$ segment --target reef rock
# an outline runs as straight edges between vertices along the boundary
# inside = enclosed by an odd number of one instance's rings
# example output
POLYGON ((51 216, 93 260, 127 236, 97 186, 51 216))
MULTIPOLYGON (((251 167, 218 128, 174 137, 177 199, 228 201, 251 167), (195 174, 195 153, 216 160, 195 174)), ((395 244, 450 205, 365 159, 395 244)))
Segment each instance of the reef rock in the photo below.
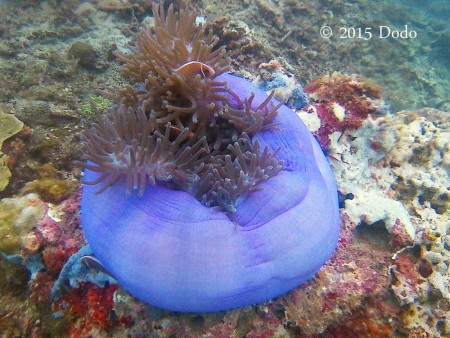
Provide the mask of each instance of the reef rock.
MULTIPOLYGON (((449 245, 450 213, 450 123, 448 114, 432 109, 424 109, 417 112, 402 111, 395 114, 370 114, 359 129, 350 131, 336 132, 330 135, 330 144, 328 149, 329 159, 336 177, 338 188, 343 197, 343 213, 357 228, 384 226, 389 237, 389 250, 399 250, 394 254, 390 272, 392 276, 391 289, 401 307, 400 316, 404 333, 431 336, 447 336, 450 332, 450 323, 445 312, 450 303, 449 245)), ((299 112, 299 116, 305 116, 304 112, 299 112)), ((305 120, 306 125, 311 121, 305 120)))

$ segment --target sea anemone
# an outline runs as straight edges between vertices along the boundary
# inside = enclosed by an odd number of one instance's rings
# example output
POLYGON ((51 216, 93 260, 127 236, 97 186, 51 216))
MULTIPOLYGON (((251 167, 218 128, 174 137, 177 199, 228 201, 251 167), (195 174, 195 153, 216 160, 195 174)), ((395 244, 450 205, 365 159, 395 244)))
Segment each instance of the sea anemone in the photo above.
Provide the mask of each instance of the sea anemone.
MULTIPOLYGON (((179 15, 174 14, 173 6, 169 7, 166 17, 163 6, 154 4, 153 9, 155 24, 153 28, 147 27, 142 29, 134 36, 137 41, 136 45, 127 46, 132 53, 127 54, 116 52, 117 59, 125 64, 122 70, 124 74, 141 83, 145 84, 137 96, 139 102, 146 101, 146 106, 153 110, 158 123, 174 122, 175 126, 182 127, 184 117, 197 123, 197 119, 207 122, 213 122, 222 108, 218 103, 225 100, 225 83, 216 80, 217 77, 230 69, 230 60, 225 56, 226 52, 224 47, 216 48, 218 40, 211 31, 207 34, 203 26, 196 28, 195 23, 196 15, 194 11, 182 10, 179 15)), ((120 89, 115 97, 116 101, 121 99, 123 95, 120 89)))
POLYGON ((82 143, 85 154, 85 185, 82 196, 82 223, 86 237, 96 257, 119 282, 136 297, 153 305, 176 311, 217 311, 260 302, 285 293, 313 276, 334 251, 339 233, 339 220, 336 188, 331 171, 317 143, 295 113, 258 89, 246 80, 226 73, 229 68, 224 48, 217 46, 218 40, 202 26, 196 28, 194 12, 184 8, 177 16, 170 5, 166 16, 162 4, 153 6, 156 27, 143 29, 135 35, 137 43, 129 46, 130 54, 117 53, 118 59, 124 63, 123 72, 143 84, 140 88, 109 89, 106 94, 115 104, 87 130, 82 143))
POLYGON ((124 62, 123 73, 145 84, 136 90, 129 86, 124 89, 110 89, 106 92, 115 103, 99 121, 87 130, 83 143, 87 169, 102 173, 97 179, 87 184, 104 183, 98 192, 102 192, 123 176, 126 181, 126 193, 130 194, 132 189, 138 189, 141 196, 148 182, 153 185, 157 183, 176 189, 181 189, 190 193, 207 206, 220 206, 223 210, 233 213, 238 199, 255 189, 257 184, 279 172, 283 166, 266 147, 261 154, 258 141, 253 142, 250 137, 258 132, 275 126, 272 122, 280 105, 273 104, 271 95, 257 105, 252 105, 255 95, 242 99, 228 86, 226 81, 218 81, 229 67, 224 48, 214 49, 218 40, 210 33, 206 35, 204 27, 195 28, 195 15, 192 11, 182 10, 178 18, 171 5, 165 18, 163 4, 152 6, 156 24, 153 30, 145 28, 135 35, 138 44, 129 46, 130 54, 116 53, 119 60, 124 62))

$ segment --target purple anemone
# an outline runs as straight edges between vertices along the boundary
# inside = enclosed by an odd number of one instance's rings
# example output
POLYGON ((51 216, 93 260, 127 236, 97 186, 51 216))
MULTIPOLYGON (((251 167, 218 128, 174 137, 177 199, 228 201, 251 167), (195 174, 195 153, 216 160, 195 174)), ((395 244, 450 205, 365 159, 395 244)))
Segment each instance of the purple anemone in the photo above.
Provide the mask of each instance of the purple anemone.
MULTIPOLYGON (((257 139, 263 150, 266 146, 274 154, 279 147, 283 150, 275 156, 283 162, 283 170, 258 184, 257 189, 237 200, 233 217, 217 208, 206 206, 188 192, 157 184, 146 187, 141 197, 134 191, 126 196, 127 179, 120 177, 99 195, 97 186, 83 186, 81 219, 85 235, 96 257, 124 288, 137 298, 155 306, 175 311, 190 312, 219 311, 257 303, 279 296, 298 286, 313 276, 335 251, 339 234, 340 224, 336 186, 333 175, 320 147, 307 128, 291 109, 282 105, 272 122, 277 124, 275 128, 262 129, 251 138, 254 143, 257 139)), ((268 96, 244 79, 224 73, 215 79, 224 82, 242 101, 256 93, 251 103, 253 108, 261 104, 268 96)), ((95 181, 100 174, 86 168, 85 180, 95 181)), ((230 100, 230 106, 237 105, 236 97, 230 100)))

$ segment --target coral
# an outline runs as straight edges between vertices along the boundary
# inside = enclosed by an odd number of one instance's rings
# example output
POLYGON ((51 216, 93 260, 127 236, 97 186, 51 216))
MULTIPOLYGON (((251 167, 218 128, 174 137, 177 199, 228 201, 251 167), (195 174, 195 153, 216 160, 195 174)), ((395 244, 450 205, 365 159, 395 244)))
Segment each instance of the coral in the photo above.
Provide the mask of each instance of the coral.
POLYGON ((18 253, 21 248, 22 241, 25 236, 31 229, 37 225, 39 220, 44 216, 45 210, 44 204, 36 194, 29 194, 22 197, 14 198, 5 198, 0 201, 0 252, 11 254, 18 253))
POLYGON ((42 201, 37 194, 29 193, 21 197, 11 198, 5 198, 0 201, 0 218, 1 242, 0 251, 5 254, 10 261, 27 266, 34 276, 45 266, 49 274, 58 275, 62 267, 71 255, 77 251, 84 242, 78 223, 79 214, 78 210, 79 202, 69 199, 57 206, 50 205, 42 201))
MULTIPOLYGON (((335 132, 343 133, 347 130, 353 130, 359 128, 367 117, 381 109, 384 104, 381 98, 381 87, 369 80, 363 77, 355 75, 348 75, 337 73, 330 75, 326 75, 318 78, 309 83, 305 88, 305 92, 309 94, 310 98, 314 101, 312 109, 315 114, 319 117, 321 124, 315 134, 323 148, 327 148, 330 143, 330 135, 335 132)), ((306 107, 305 111, 309 113, 311 108, 306 107)))
MULTIPOLYGON (((84 239, 79 224, 79 211, 78 209, 79 203, 73 195, 68 199, 56 206, 48 205, 45 216, 41 219, 37 225, 33 235, 28 238, 28 243, 39 242, 38 251, 42 253, 42 257, 48 272, 57 276, 65 263, 84 243, 84 239)), ((25 249, 32 253, 36 248, 36 244, 30 247, 25 245, 25 249)))
MULTIPOLYGON (((392 271, 395 278, 392 288, 397 298, 405 307, 402 317, 405 328, 411 332, 422 331, 433 336, 444 336, 449 334, 450 324, 445 312, 450 302, 450 293, 448 287, 450 279, 448 267, 449 255, 446 239, 449 229, 448 221, 450 210, 448 203, 448 197, 450 167, 448 160, 450 142, 448 135, 450 128, 448 114, 431 109, 424 109, 418 112, 399 111, 395 116, 385 116, 379 135, 391 134, 395 143, 386 148, 387 153, 386 160, 387 164, 392 167, 392 173, 395 178, 391 187, 395 196, 407 206, 417 230, 413 246, 399 251, 396 255, 392 271)), ((377 138, 375 142, 379 143, 384 140, 377 138)))
MULTIPOLYGON (((21 332, 30 332, 29 323, 17 316, 16 310, 19 314, 21 303, 17 300, 27 297, 26 310, 22 315, 28 319, 33 318, 34 323, 40 318, 42 325, 35 325, 35 332, 57 332, 63 329, 65 321, 55 321, 50 312, 51 301, 50 296, 55 277, 59 275, 61 269, 71 255, 75 252, 85 243, 79 225, 79 202, 76 196, 68 199, 56 206, 43 202, 36 194, 28 194, 22 197, 10 198, 5 198, 0 201, 0 208, 1 250, 0 259, 3 279, 0 279, 0 285, 8 284, 8 293, 2 293, 0 299, 5 306, 5 312, 14 309, 11 313, 12 321, 21 325, 21 332), (6 301, 9 296, 17 297, 11 304, 6 301)), ((51 166, 47 166, 46 172, 52 172, 51 166)), ((0 327, 9 321, 0 321, 0 327)))
POLYGON ((58 179, 54 178, 43 178, 27 183, 22 192, 22 193, 26 194, 31 193, 37 193, 43 201, 55 204, 57 204, 65 200, 74 193, 77 186, 77 182, 75 181, 58 179))
POLYGON ((447 135, 450 129, 448 114, 430 109, 425 109, 418 112, 401 112, 379 116, 365 120, 360 128, 341 137, 336 133, 331 136, 331 143, 328 149, 341 193, 345 195, 351 194, 351 198, 346 200, 343 212, 350 217, 353 222, 361 227, 376 229, 382 227, 388 230, 384 236, 389 236, 385 244, 393 254, 393 265, 390 270, 393 277, 391 288, 399 305, 403 306, 397 317, 402 321, 398 331, 411 333, 418 332, 432 336, 446 335, 448 325, 444 313, 450 295, 446 286, 449 280, 448 269, 448 251, 446 247, 444 234, 448 233, 448 218, 449 208, 445 206, 445 196, 448 192, 449 182, 448 178, 449 168, 447 161, 449 143, 447 135), (359 209, 354 207, 364 205, 366 200, 373 203, 359 209))

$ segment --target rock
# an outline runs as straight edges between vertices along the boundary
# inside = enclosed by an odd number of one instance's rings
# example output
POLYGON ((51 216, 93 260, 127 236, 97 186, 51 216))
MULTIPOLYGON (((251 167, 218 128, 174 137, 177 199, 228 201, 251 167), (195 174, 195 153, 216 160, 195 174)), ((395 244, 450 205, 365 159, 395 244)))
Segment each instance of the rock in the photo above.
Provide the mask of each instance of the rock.
POLYGON ((96 69, 97 54, 93 47, 89 43, 81 41, 75 41, 71 46, 68 51, 68 56, 73 59, 78 59, 78 64, 82 67, 88 69, 96 69))

